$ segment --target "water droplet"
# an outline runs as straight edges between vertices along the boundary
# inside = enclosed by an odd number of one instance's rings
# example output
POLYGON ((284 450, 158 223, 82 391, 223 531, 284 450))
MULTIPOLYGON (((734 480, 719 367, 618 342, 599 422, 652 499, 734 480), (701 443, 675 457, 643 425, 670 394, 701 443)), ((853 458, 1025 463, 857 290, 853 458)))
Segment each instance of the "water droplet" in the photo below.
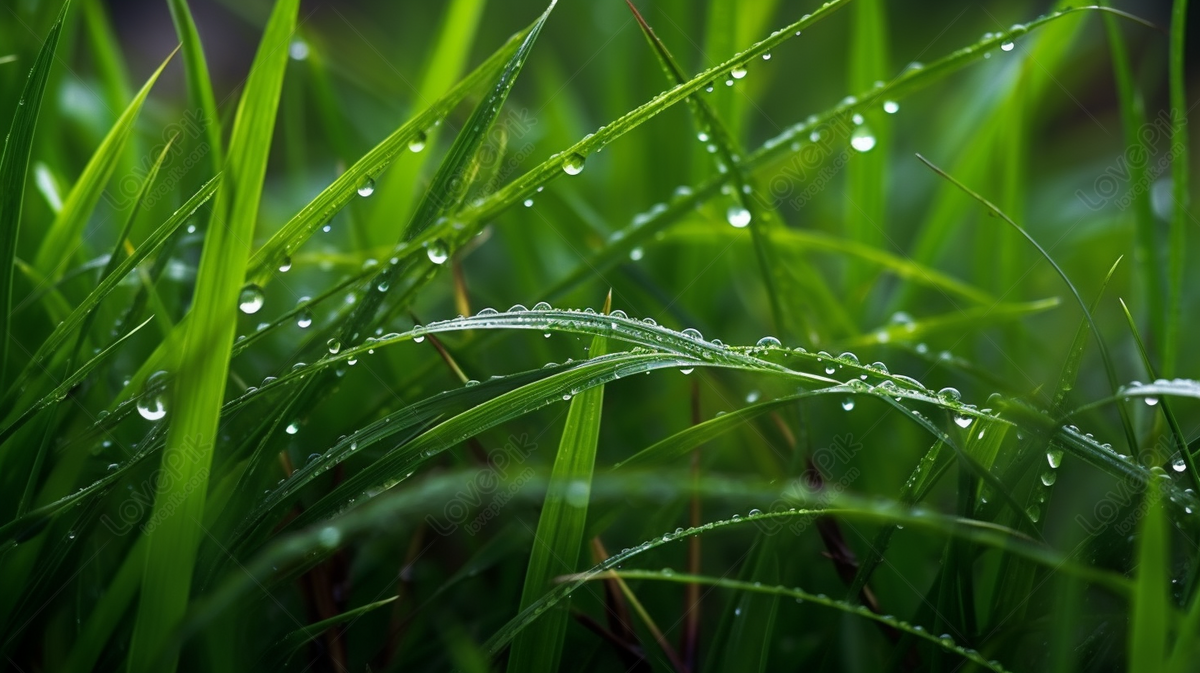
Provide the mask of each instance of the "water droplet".
POLYGON ((1036 505, 1030 505, 1026 510, 1027 515, 1029 516, 1030 520, 1036 523, 1040 517, 1040 508, 1036 505))
POLYGON ((313 316, 310 310, 306 308, 297 313, 297 326, 302 329, 308 328, 313 323, 313 316))
POLYGON ((771 53, 769 52, 764 52, 762 56, 762 59, 766 61, 771 59, 771 53))
POLYGON ((430 261, 439 265, 445 263, 449 256, 448 246, 443 240, 437 239, 428 244, 426 250, 427 255, 430 261))
POLYGON ((582 508, 587 506, 589 500, 590 490, 590 486, 586 481, 580 480, 572 480, 567 486, 565 494, 565 499, 568 505, 578 508, 582 508))
POLYGON ((306 41, 299 38, 295 38, 290 42, 288 52, 290 57, 294 60, 301 61, 306 60, 310 52, 310 48, 306 41))
POLYGON ((257 312, 262 308, 264 301, 264 295, 262 289, 257 285, 252 283, 246 285, 242 290, 239 296, 239 309, 246 314, 253 314, 257 312))
POLYGON ((1157 397, 1144 397, 1144 401, 1147 406, 1153 406, 1157 405, 1159 401, 1157 397))
POLYGON ((278 268, 279 272, 284 273, 288 272, 292 267, 292 261, 290 256, 285 255, 282 259, 278 268))
POLYGON ((641 246, 633 248, 630 252, 630 257, 631 261, 640 261, 644 256, 644 250, 641 246))
POLYGON ((727 211, 726 215, 728 223, 736 228, 744 228, 750 223, 752 216, 749 210, 739 205, 733 205, 727 211))
POLYGON ((329 353, 336 355, 340 351, 341 347, 340 341, 336 338, 332 338, 327 341, 327 348, 329 353))
POLYGON ((938 391, 937 395, 941 400, 956 402, 961 399, 961 394, 956 388, 950 387, 945 387, 938 391))
POLYGON ((1008 52, 1013 50, 1015 46, 1014 42, 1010 41, 1004 41, 1000 47, 1002 51, 1008 52))
POLYGON ((140 416, 149 421, 161 420, 166 414, 166 405, 164 397, 164 389, 168 373, 160 370, 150 375, 145 382, 142 396, 138 400, 136 407, 140 416))
POLYGON ((851 397, 847 397, 842 401, 841 405, 844 410, 847 411, 853 410, 855 406, 855 400, 851 397))
POLYGON ((523 203, 524 206, 528 208, 533 206, 534 202, 532 198, 526 198, 523 203))
POLYGON ((856 128, 851 134, 851 146, 856 150, 863 153, 867 152, 874 148, 876 143, 876 139, 871 131, 867 126, 863 125, 856 128))
POLYGON ((972 417, 956 413, 954 416, 954 420, 955 424, 962 428, 966 428, 970 426, 973 420, 972 417))
POLYGON ((362 197, 369 197, 375 192, 375 182, 373 178, 368 177, 357 189, 357 193, 362 197))
POLYGON ((687 328, 682 330, 681 334, 689 338, 697 340, 703 340, 703 336, 701 332, 694 328, 687 328))
POLYGON ((585 164, 585 157, 578 153, 572 152, 562 161, 562 168, 565 173, 572 176, 577 175, 583 171, 585 164))
POLYGON ((781 342, 777 338, 768 335, 759 339, 756 344, 758 348, 778 348, 782 346, 781 342))
POLYGON ((756 390, 751 390, 746 396, 746 402, 752 404, 756 402, 760 399, 760 393, 756 390))
POLYGON ((899 109, 899 104, 894 101, 885 101, 883 104, 883 109, 886 113, 891 114, 895 114, 899 109))
POLYGON ((427 141, 427 134, 423 131, 418 131, 418 133, 411 138, 408 144, 408 149, 414 153, 419 153, 426 147, 427 141))
POLYGON ((1051 468, 1056 469, 1060 466, 1063 455, 1063 451, 1060 449, 1049 449, 1046 454, 1047 462, 1051 468))
POLYGON ((1042 483, 1047 487, 1052 485, 1056 482, 1057 476, 1057 471, 1049 470, 1042 473, 1040 478, 1042 483))
POLYGON ((318 535, 318 541, 320 545, 328 549, 333 549, 337 547, 341 540, 341 533, 335 528, 331 526, 322 529, 318 535))
POLYGON ((290 435, 294 435, 298 433, 299 427, 299 421, 294 421, 286 425, 285 432, 290 435))
POLYGON ((739 65, 733 67, 730 72, 731 77, 739 80, 743 78, 747 75, 747 70, 745 65, 739 65))
POLYGON ((681 374, 687 375, 691 374, 694 370, 694 367, 689 367, 685 368, 682 368, 679 370, 681 374))
POLYGON ((1185 462, 1182 457, 1177 457, 1172 463, 1172 469, 1177 472, 1182 472, 1186 471, 1187 467, 1185 462))

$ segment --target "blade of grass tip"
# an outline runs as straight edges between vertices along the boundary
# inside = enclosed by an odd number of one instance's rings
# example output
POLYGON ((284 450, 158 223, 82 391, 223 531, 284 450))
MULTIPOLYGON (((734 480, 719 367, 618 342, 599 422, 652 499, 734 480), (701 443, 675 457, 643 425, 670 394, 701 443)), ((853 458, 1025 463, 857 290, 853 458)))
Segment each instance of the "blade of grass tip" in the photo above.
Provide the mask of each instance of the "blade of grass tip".
MULTIPOLYGON (((1169 396, 1163 396, 1158 402, 1168 423, 1194 488, 1200 490, 1200 477, 1197 473, 1197 466, 1182 429, 1172 409, 1169 396)), ((1121 305, 1148 376, 1152 381, 1159 378, 1151 361, 1132 315, 1123 299, 1118 299, 1121 305)), ((1156 464, 1168 456, 1155 456, 1156 464)))
MULTIPOLYGON (((598 442, 604 393, 602 384, 582 392, 571 400, 560 444, 553 465, 550 484, 539 519, 522 592, 519 610, 524 610, 550 589, 552 580, 559 576, 575 572, 584 538, 590 489, 598 442)), ((548 611, 513 640, 507 671, 523 673, 558 670, 569 614, 564 607, 548 611)), ((598 335, 592 338, 589 358, 601 357, 607 350, 607 338, 598 335)), ((607 315, 611 309, 611 290, 602 311, 607 315)))
POLYGON ((1168 573, 1169 541, 1157 480, 1151 480, 1145 492, 1139 536, 1137 570, 1131 609, 1128 650, 1129 672, 1144 673, 1150 671, 1161 672, 1165 668, 1169 627, 1174 609, 1168 597, 1169 580, 1168 573))
POLYGON ((1171 165, 1173 205, 1169 236, 1167 281, 1168 299, 1165 329, 1163 337, 1163 375, 1169 378, 1175 375, 1182 305, 1189 188, 1188 181, 1188 141, 1187 118, 1188 107, 1185 74, 1185 37, 1187 17, 1187 0, 1174 0, 1170 32, 1169 78, 1172 131, 1171 165))
POLYGON ((33 266, 43 273, 51 283, 57 281, 75 256, 84 228, 117 164, 132 133, 135 121, 152 87, 178 49, 178 46, 161 64, 126 108, 93 155, 67 197, 62 209, 45 235, 35 257, 33 266))
POLYGON ((231 178, 219 188, 197 274, 191 320, 184 337, 170 402, 174 412, 163 457, 164 464, 177 464, 180 469, 164 470, 158 484, 149 535, 150 539, 135 625, 128 654, 129 672, 174 670, 178 656, 172 635, 186 610, 201 529, 209 473, 236 326, 237 299, 247 265, 288 54, 288 43, 294 30, 299 0, 280 0, 275 5, 247 79, 233 127, 227 162, 231 178))
MULTIPOLYGON (((496 120, 557 1, 553 0, 533 25, 494 83, 488 95, 476 106, 439 167, 412 218, 406 226, 401 244, 411 241, 446 214, 459 207, 471 184, 467 178, 479 150, 496 120)), ((357 304, 353 313, 345 325, 343 343, 349 343, 372 322, 387 292, 366 292, 357 304)), ((401 272, 425 260, 408 258, 401 263, 387 264, 370 284, 374 287, 396 287, 401 272)), ((454 250, 446 249, 447 258, 454 250)))
MULTIPOLYGON (((1135 264, 1141 284, 1139 296, 1144 303, 1153 334, 1165 334, 1163 299, 1166 295, 1160 255, 1159 236, 1151 202, 1151 189, 1134 190, 1133 201, 1136 236, 1135 241, 1135 264)), ((1118 99, 1125 145, 1130 148, 1139 147, 1145 150, 1145 144, 1138 138, 1138 130, 1145 125, 1145 113, 1140 93, 1136 87, 1126 43, 1122 35, 1117 17, 1105 12, 1102 17, 1107 32, 1118 99)), ((1145 162, 1128 162, 1130 185, 1146 185, 1148 181, 1145 162)), ((1106 6, 1110 3, 1102 0, 1099 4, 1106 6)))
POLYGON ((0 303, 0 357, 0 390, 6 389, 8 376, 7 367, 9 338, 11 327, 12 290, 19 228, 34 134, 41 105, 69 1, 63 3, 58 19, 48 33, 28 76, 0 158, 0 303))
MULTIPOLYGON (((1042 257, 1048 261, 1071 292, 1081 309, 1095 337, 1111 390, 1115 396, 1120 390, 1114 366, 1105 342, 1087 306, 1073 283, 1057 263, 1048 253, 1028 232, 992 203, 957 180, 921 155, 917 154, 918 159, 936 173, 970 196, 1015 229, 1038 250, 1042 257)), ((1118 406, 1129 450, 1136 452, 1138 446, 1126 408, 1122 404, 1118 406)))
MULTIPOLYGON (((1060 413, 1064 410, 1062 406, 1067 393, 1073 389, 1078 376, 1079 368, 1086 345, 1089 332, 1089 326, 1085 317, 1080 322, 1057 386, 1052 405, 1054 409, 1060 413)), ((1089 308, 1092 313, 1096 311, 1103 296, 1109 282, 1123 257, 1119 257, 1109 270, 1089 308)))
MULTIPOLYGON (((846 238, 878 249, 884 240, 886 228, 886 170, 890 147, 888 114, 877 108, 862 113, 862 124, 852 131, 852 149, 846 163, 846 185, 844 211, 846 238), (871 146, 867 147, 866 139, 871 139, 871 146)), ((851 6, 851 34, 848 43, 848 84, 851 92, 865 91, 889 75, 887 21, 884 3, 880 0, 860 0, 851 6)), ((847 265, 847 292, 854 302, 874 285, 867 270, 850 258, 847 265)))
MULTIPOLYGON (((446 9, 437 40, 425 61, 428 65, 417 90, 415 100, 418 107, 428 106, 445 94, 451 84, 461 79, 487 0, 454 0, 446 9)), ((413 205, 414 190, 427 159, 433 152, 421 152, 436 142, 437 126, 426 131, 409 145, 413 154, 400 156, 385 173, 377 186, 371 217, 373 225, 368 228, 371 245, 388 245, 398 239, 413 205)))
MULTIPOLYGON (((740 166, 740 151, 736 141, 714 108, 703 98, 693 95, 688 100, 703 137, 707 136, 717 151, 713 157, 719 170, 723 167, 730 172, 736 205, 730 209, 726 219, 735 227, 744 227, 748 225, 771 309, 776 331, 786 336, 791 332, 790 321, 785 318, 784 305, 776 286, 787 277, 780 271, 782 266, 775 261, 764 228, 777 219, 775 215, 760 208, 758 200, 748 195, 751 188, 747 173, 740 166)), ((631 0, 625 1, 659 61, 672 86, 684 85, 688 79, 666 46, 644 19, 631 0)), ((798 296, 797 292, 787 292, 792 296, 798 296)), ((716 5, 729 4, 719 0, 716 5)))
POLYGON ((182 48, 189 102, 199 114, 198 122, 203 126, 207 148, 214 172, 219 172, 223 161, 223 153, 221 145, 221 128, 208 67, 199 34, 188 4, 187 0, 168 0, 168 5, 182 48))

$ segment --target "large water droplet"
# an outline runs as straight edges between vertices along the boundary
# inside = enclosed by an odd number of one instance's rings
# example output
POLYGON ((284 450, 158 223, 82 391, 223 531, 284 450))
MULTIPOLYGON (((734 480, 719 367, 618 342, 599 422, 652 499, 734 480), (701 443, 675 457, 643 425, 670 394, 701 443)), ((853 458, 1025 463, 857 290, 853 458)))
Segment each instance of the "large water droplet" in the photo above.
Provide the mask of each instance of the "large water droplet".
POLYGON ((745 65, 739 65, 731 68, 730 75, 735 79, 740 79, 744 78, 747 74, 747 69, 745 65))
POLYGON ((763 337, 758 340, 756 345, 760 348, 778 348, 782 346, 781 342, 777 338, 768 335, 763 337))
POLYGON ((955 424, 962 428, 966 428, 970 426, 973 420, 972 417, 956 413, 954 416, 954 420, 955 424))
POLYGON ((264 301, 264 297, 263 290, 257 285, 252 283, 246 285, 242 290, 239 296, 239 309, 246 314, 253 314, 257 312, 262 308, 264 301))
POLYGON ((1047 461, 1050 467, 1056 469, 1060 466, 1063 455, 1063 451, 1060 449, 1049 449, 1046 454, 1047 461))
POLYGON ((335 355, 340 351, 341 347, 341 342, 336 338, 332 338, 327 341, 327 348, 330 354, 335 355))
POLYGON ((1001 44, 1001 49, 1006 52, 1012 51, 1015 46, 1014 42, 1010 41, 1006 41, 1001 44))
POLYGON ((438 239, 428 244, 426 250, 429 260, 435 264, 441 265, 448 259, 449 255, 448 247, 443 240, 438 239))
POLYGON ((1177 472, 1182 472, 1186 471, 1187 467, 1185 462, 1182 457, 1177 457, 1172 463, 1172 469, 1177 472))
POLYGON ((750 223, 752 216, 749 210, 739 205, 733 205, 727 211, 726 215, 728 223, 736 228, 744 228, 750 223))
POLYGON ((408 144, 408 148, 411 152, 418 153, 424 150, 427 143, 427 134, 423 131, 419 131, 416 135, 411 138, 408 144))
POLYGON ((843 400, 841 404, 842 408, 846 411, 852 410, 855 406, 855 402, 852 397, 848 397, 843 400))
POLYGON ((164 390, 165 381, 168 376, 166 371, 157 371, 148 377, 145 383, 143 396, 138 401, 136 406, 140 416, 149 421, 161 420, 166 414, 166 406, 164 398, 164 390))
POLYGON ((373 178, 368 177, 357 189, 357 193, 362 197, 369 197, 375 192, 375 182, 373 178))
POLYGON ((305 308, 297 314, 297 326, 302 329, 308 328, 313 323, 313 315, 309 309, 305 308))
POLYGON ((894 101, 885 101, 883 104, 883 108, 886 113, 891 114, 895 114, 899 109, 899 104, 894 101))
POLYGON ((1042 473, 1040 478, 1042 483, 1047 487, 1052 485, 1056 482, 1057 476, 1057 471, 1049 470, 1042 473))
POLYGON ((578 153, 572 152, 562 161, 562 168, 565 173, 569 175, 577 175, 583 171, 585 163, 585 157, 578 153))
POLYGON ((285 432, 290 435, 294 435, 298 433, 299 427, 299 421, 294 421, 286 425, 285 432))
POLYGON ((1149 406, 1153 406, 1157 405, 1159 401, 1157 397, 1145 397, 1144 400, 1145 404, 1149 406))
POLYGON ((876 144, 876 140, 872 132, 866 125, 855 128, 851 135, 851 146, 859 152, 867 152, 874 148, 876 144))
POLYGON ((292 261, 290 256, 285 255, 282 259, 278 267, 279 272, 284 273, 288 272, 292 267, 292 261))

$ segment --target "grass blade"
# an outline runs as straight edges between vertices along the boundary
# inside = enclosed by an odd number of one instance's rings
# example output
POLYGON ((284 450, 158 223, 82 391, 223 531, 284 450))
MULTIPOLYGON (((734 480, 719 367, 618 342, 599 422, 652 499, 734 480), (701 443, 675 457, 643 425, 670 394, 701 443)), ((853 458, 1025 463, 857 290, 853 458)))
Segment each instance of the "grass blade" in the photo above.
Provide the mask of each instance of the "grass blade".
POLYGON ((199 122, 204 128, 207 153, 211 160, 214 172, 220 172, 223 161, 223 153, 221 143, 221 127, 207 63, 200 38, 188 4, 187 0, 168 0, 168 6, 181 44, 188 91, 189 102, 199 114, 199 122))
POLYGON ((1188 224, 1189 176, 1189 162, 1187 115, 1190 108, 1187 98, 1184 66, 1188 0, 1174 0, 1170 33, 1169 80, 1172 132, 1171 144, 1172 210, 1169 235, 1167 275, 1167 304, 1163 345, 1162 372, 1165 377, 1174 376, 1178 352, 1180 324, 1182 312, 1184 271, 1188 224))
POLYGON ((7 390, 7 370, 14 271, 19 229, 34 134, 41 105, 69 2, 68 0, 61 9, 59 17, 50 30, 38 54, 21 95, 21 99, 6 139, 0 163, 0 269, 0 324, 0 390, 7 390))
POLYGON ((179 470, 164 470, 157 489, 153 515, 161 521, 151 530, 137 616, 129 654, 129 671, 174 670, 178 655, 168 643, 186 608, 200 535, 207 485, 236 324, 237 304, 258 212, 270 143, 262 141, 272 136, 299 0, 279 0, 274 7, 249 75, 234 124, 227 162, 230 179, 224 182, 218 192, 198 272, 191 320, 182 344, 180 364, 170 403, 175 407, 163 460, 178 460, 179 470))
POLYGON ((57 281, 71 262, 79 248, 83 231, 132 134, 134 123, 151 89, 173 56, 174 50, 155 71, 123 112, 95 152, 69 193, 58 216, 48 230, 35 257, 33 266, 43 273, 50 282, 57 281))
POLYGON ((1143 508, 1145 512, 1140 523, 1137 569, 1130 621, 1129 648, 1129 670, 1139 672, 1160 672, 1165 670, 1168 633, 1174 610, 1168 598, 1169 578, 1167 572, 1169 560, 1169 540, 1157 483, 1151 483, 1145 492, 1143 508))
MULTIPOLYGON (((575 572, 585 535, 588 494, 590 490, 598 442, 603 402, 603 384, 579 393, 571 401, 554 465, 550 485, 539 519, 522 593, 520 609, 528 608, 546 592, 553 578, 575 572)), ((544 613, 536 623, 517 636, 513 643, 508 662, 508 670, 516 672, 558 671, 569 614, 564 607, 544 613)), ((589 357, 601 357, 607 352, 607 338, 597 335, 591 342, 589 357)), ((611 293, 606 301, 603 314, 610 313, 611 293)))

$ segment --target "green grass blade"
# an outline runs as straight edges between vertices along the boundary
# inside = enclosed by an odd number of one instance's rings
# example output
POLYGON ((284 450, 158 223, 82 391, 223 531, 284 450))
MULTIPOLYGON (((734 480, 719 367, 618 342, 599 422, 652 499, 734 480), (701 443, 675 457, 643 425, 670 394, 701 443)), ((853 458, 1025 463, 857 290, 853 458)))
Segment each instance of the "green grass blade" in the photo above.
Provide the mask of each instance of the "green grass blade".
MULTIPOLYGON (((160 250, 163 245, 196 211, 214 195, 220 183, 220 175, 212 179, 187 201, 115 268, 103 278, 94 290, 70 312, 46 339, 30 359, 29 363, 16 379, 16 387, 45 374, 45 370, 41 366, 58 351, 60 347, 79 327, 105 297, 109 296, 136 267, 149 256, 160 250)), ((6 398, 6 404, 13 402, 14 398, 6 398)))
POLYGON ((514 36, 458 84, 421 113, 405 123, 356 162, 311 201, 253 254, 246 280, 262 285, 277 272, 278 266, 346 205, 359 196, 357 192, 358 188, 384 171, 408 146, 411 142, 445 116, 475 88, 495 78, 528 35, 529 28, 514 36))
POLYGON ((132 134, 134 123, 151 89, 174 54, 173 51, 155 71, 124 111, 95 152, 68 195, 58 216, 48 230, 35 257, 33 266, 43 273, 51 282, 57 281, 71 262, 80 246, 83 231, 132 134))
MULTIPOLYGON (((1139 303, 1146 307, 1146 314, 1154 334, 1164 334, 1164 310, 1165 285, 1160 260, 1161 247, 1152 206, 1150 190, 1142 189, 1132 193, 1136 234, 1134 263, 1141 283, 1139 303)), ((1145 109, 1133 75, 1128 49, 1116 16, 1106 13, 1103 18, 1109 43, 1121 117, 1123 136, 1126 147, 1140 147, 1147 151, 1137 132, 1145 125, 1145 109)), ((1128 162, 1130 184, 1139 185, 1148 184, 1146 165, 1142 162, 1128 162)))
POLYGON ((182 49, 190 105, 199 113, 196 122, 203 126, 207 153, 210 158, 214 172, 219 172, 223 163, 223 154, 221 142, 221 126, 208 67, 201 40, 189 7, 187 0, 168 0, 168 5, 182 49))
POLYGON ((7 368, 10 337, 13 281, 19 229, 34 134, 41 105, 69 1, 63 5, 58 19, 48 33, 31 70, 6 139, 0 165, 0 269, 0 324, 0 389, 7 389, 7 368))
POLYGON ((1170 35, 1169 82, 1172 127, 1171 152, 1172 206, 1169 235, 1167 275, 1167 304, 1163 343, 1162 372, 1165 377, 1174 376, 1177 364, 1183 295, 1185 256, 1189 223, 1189 157, 1187 120, 1190 107, 1187 97, 1184 66, 1188 0, 1175 0, 1173 4, 1170 35))
POLYGON ((500 110, 512 89, 545 23, 558 1, 553 0, 528 33, 485 99, 475 108, 449 150, 404 232, 403 240, 411 240, 431 225, 439 217, 458 208, 470 185, 467 170, 499 115, 500 110))
POLYGON ((1165 670, 1169 629, 1174 610, 1168 598, 1169 580, 1167 571, 1169 560, 1169 538, 1157 484, 1151 482, 1144 495, 1144 514, 1140 524, 1138 543, 1137 569, 1130 621, 1129 648, 1129 671, 1158 673, 1165 670))
MULTIPOLYGON (((590 490, 600 430, 604 386, 600 385, 584 391, 571 400, 565 425, 554 463, 550 487, 541 511, 523 587, 520 608, 525 609, 544 594, 555 576, 576 572, 587 519, 587 494, 590 490)), ((517 636, 513 643, 508 662, 508 670, 516 672, 558 671, 569 615, 565 609, 557 609, 543 614, 538 622, 517 636)), ((588 357, 602 357, 607 351, 607 339, 601 335, 592 339, 588 357)), ((610 294, 604 313, 609 313, 610 294)))
MULTIPOLYGON (((1047 260, 1071 292, 1082 311, 1096 339, 1098 348, 1111 390, 1115 395, 1119 387, 1115 369, 1104 339, 1093 318, 1091 312, 1074 285, 1066 274, 1048 253, 1030 234, 996 206, 918 154, 918 158, 936 173, 950 182, 1011 226, 1036 248, 1043 258, 1047 260)), ((1118 406, 1128 445, 1131 451, 1136 451, 1138 445, 1126 409, 1122 406, 1118 406)))
MULTIPOLYGON (((1164 415, 1170 428, 1177 448, 1180 453, 1192 484, 1193 488, 1200 488, 1200 477, 1197 473, 1197 465, 1184 433, 1168 399, 1159 400, 1164 415)), ((1123 300, 1119 300, 1128 323, 1143 364, 1150 379, 1158 380, 1158 376, 1131 313, 1123 300)), ((1160 462, 1169 456, 1155 456, 1160 462)))
POLYGON ((173 413, 163 460, 178 460, 181 469, 164 471, 157 488, 153 515, 162 520, 152 529, 129 658, 129 672, 175 669, 177 655, 168 643, 186 609, 201 530, 207 484, 236 325, 237 303, 256 223, 270 144, 288 56, 288 45, 295 26, 299 0, 281 0, 275 5, 251 69, 234 124, 227 162, 229 176, 218 192, 199 268, 190 323, 181 347, 180 365, 170 398, 173 413))
MULTIPOLYGON (((874 139, 874 146, 865 151, 851 152, 846 163, 846 184, 844 214, 846 238, 878 249, 887 237, 887 185, 885 177, 890 150, 889 115, 877 107, 862 113, 863 125, 855 129, 854 133, 863 133, 874 139)), ((851 33, 848 42, 848 91, 866 91, 889 76, 887 20, 884 0, 867 0, 854 3, 851 13, 851 33)), ((851 259, 847 266, 847 291, 852 301, 857 301, 869 291, 867 270, 851 259)))

